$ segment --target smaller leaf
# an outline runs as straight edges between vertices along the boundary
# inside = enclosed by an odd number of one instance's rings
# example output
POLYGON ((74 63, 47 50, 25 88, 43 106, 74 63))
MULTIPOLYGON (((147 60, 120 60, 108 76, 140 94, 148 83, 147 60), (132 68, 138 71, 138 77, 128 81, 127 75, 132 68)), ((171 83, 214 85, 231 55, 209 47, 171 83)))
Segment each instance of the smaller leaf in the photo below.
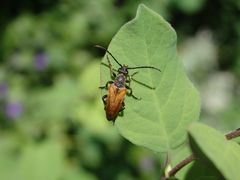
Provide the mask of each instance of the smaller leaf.
POLYGON ((240 168, 240 146, 236 142, 232 141, 227 141, 224 135, 221 134, 214 129, 205 125, 199 123, 195 123, 190 127, 189 132, 190 144, 196 158, 204 164, 209 166, 213 166, 217 172, 218 171, 224 178, 229 179, 239 179, 240 175, 239 166, 240 168))
POLYGON ((206 163, 204 163, 198 160, 195 160, 191 166, 186 174, 184 179, 187 180, 214 180, 223 179, 222 175, 214 166, 210 165, 211 166, 206 166, 206 163))

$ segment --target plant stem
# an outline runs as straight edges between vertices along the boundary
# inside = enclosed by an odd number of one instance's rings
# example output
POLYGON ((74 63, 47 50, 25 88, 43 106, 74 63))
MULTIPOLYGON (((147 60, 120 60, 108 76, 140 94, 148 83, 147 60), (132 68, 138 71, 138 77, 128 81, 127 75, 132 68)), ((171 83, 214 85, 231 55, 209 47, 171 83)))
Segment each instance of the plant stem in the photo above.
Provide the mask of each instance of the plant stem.
MULTIPOLYGON (((195 158, 193 154, 189 156, 180 162, 173 168, 169 172, 168 174, 170 178, 171 177, 174 176, 178 171, 191 162, 195 160, 195 158)), ((231 140, 232 139, 240 136, 240 128, 237 129, 226 134, 225 135, 225 136, 227 140, 231 140)))
POLYGON ((193 155, 193 154, 189 156, 176 165, 175 167, 171 169, 172 170, 168 172, 170 173, 168 173, 170 177, 175 175, 178 171, 191 162, 195 159, 193 155))
POLYGON ((240 128, 239 128, 235 130, 230 132, 225 135, 227 140, 229 140, 237 137, 240 136, 240 128))

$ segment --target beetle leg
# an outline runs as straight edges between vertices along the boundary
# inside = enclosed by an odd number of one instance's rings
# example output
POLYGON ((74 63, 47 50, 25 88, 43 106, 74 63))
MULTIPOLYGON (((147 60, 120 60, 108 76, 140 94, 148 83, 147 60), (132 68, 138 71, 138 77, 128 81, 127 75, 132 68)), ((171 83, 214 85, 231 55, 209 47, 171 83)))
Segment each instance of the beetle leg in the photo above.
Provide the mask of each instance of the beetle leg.
POLYGON ((104 95, 102 98, 102 100, 104 104, 105 105, 106 105, 106 101, 107 95, 104 95))
POLYGON ((138 71, 134 72, 131 76, 130 74, 130 79, 132 79, 132 77, 138 73, 140 72, 138 71))
POLYGON ((138 71, 135 72, 131 75, 129 75, 127 80, 125 81, 129 83, 131 82, 129 81, 131 81, 133 76, 134 76, 138 73, 140 72, 138 71))
POLYGON ((126 108, 124 108, 120 110, 118 114, 118 116, 123 116, 124 114, 124 109, 126 108))
POLYGON ((127 82, 129 87, 130 87, 130 84, 133 78, 131 78, 139 72, 140 71, 137 71, 135 72, 131 75, 128 76, 126 80, 126 84, 127 82))
POLYGON ((122 106, 119 112, 122 112, 125 108, 125 104, 126 103, 122 102, 122 106))
POLYGON ((119 116, 123 116, 124 114, 125 104, 126 103, 122 102, 122 106, 118 114, 119 116))
POLYGON ((129 76, 127 76, 126 81, 126 83, 130 84, 128 85, 130 86, 131 77, 129 76))
POLYGON ((107 89, 109 84, 115 83, 112 81, 108 81, 105 86, 101 86, 98 88, 103 89, 107 89))
POLYGON ((107 87, 105 86, 100 86, 99 89, 105 89, 107 87))
POLYGON ((138 83, 139 84, 144 86, 150 89, 154 89, 153 90, 157 88, 151 86, 139 81, 132 77, 135 75, 140 71, 137 71, 135 72, 131 75, 130 74, 127 80, 126 79, 126 84, 127 82, 130 87, 130 83, 132 80, 138 83))
POLYGON ((116 78, 116 74, 113 69, 112 66, 112 65, 108 57, 108 56, 107 54, 107 58, 109 66, 111 78, 114 79, 116 78))
POLYGON ((122 117, 124 115, 124 111, 122 110, 118 112, 120 113, 117 115, 122 117))
POLYGON ((127 80, 125 81, 129 84, 125 86, 127 87, 126 88, 129 90, 128 95, 133 97, 133 98, 137 100, 141 100, 141 98, 139 98, 134 95, 133 96, 132 89, 131 87, 130 89, 130 83, 132 79, 132 77, 138 73, 140 71, 137 71, 135 72, 131 75, 129 75, 127 80))
POLYGON ((126 85, 126 88, 129 90, 128 95, 133 97, 133 98, 137 100, 141 100, 141 98, 139 98, 134 95, 133 95, 132 91, 132 87, 131 89, 130 87, 126 85))

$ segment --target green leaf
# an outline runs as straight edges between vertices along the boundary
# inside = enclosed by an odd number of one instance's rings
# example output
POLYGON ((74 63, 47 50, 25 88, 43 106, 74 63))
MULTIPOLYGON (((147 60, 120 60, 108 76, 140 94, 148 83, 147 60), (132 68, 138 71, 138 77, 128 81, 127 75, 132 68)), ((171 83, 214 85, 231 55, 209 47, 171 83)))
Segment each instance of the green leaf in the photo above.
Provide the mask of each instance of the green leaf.
MULTIPOLYGON (((213 180, 224 179, 221 174, 216 168, 211 165, 206 166, 206 163, 202 163, 201 161, 197 160, 196 160, 192 163, 190 163, 191 165, 186 174, 185 175, 184 179, 187 180, 213 180)), ((182 171, 181 169, 180 173, 182 171)))
POLYGON ((221 173, 222 176, 224 176, 224 179, 239 179, 240 175, 239 166, 240 168, 240 146, 236 142, 232 141, 227 141, 224 135, 221 134, 214 129, 202 124, 198 123, 194 123, 189 130, 190 144, 193 151, 196 157, 206 166, 210 168, 214 167, 216 172, 221 173))
MULTIPOLYGON (((185 74, 183 67, 177 56, 176 46, 177 38, 174 30, 162 17, 143 5, 139 5, 136 17, 122 27, 112 40, 108 48, 118 61, 131 67, 134 66, 148 65, 160 68, 162 72, 151 69, 128 70, 130 75, 134 72, 139 71, 139 73, 133 77, 144 84, 157 88, 153 90, 133 81, 131 83, 134 95, 143 99, 137 101, 131 97, 125 97, 126 108, 123 117, 118 117, 116 121, 116 125, 123 136, 135 144, 147 147, 155 151, 165 152, 181 144, 186 138, 186 127, 193 121, 198 120, 200 108, 199 96, 196 90, 185 74)), ((103 65, 101 67, 101 86, 110 80, 110 76, 109 69, 103 65)), ((116 70, 119 66, 111 58, 110 60, 116 70)), ((107 60, 105 55, 103 61, 106 65, 107 60)))

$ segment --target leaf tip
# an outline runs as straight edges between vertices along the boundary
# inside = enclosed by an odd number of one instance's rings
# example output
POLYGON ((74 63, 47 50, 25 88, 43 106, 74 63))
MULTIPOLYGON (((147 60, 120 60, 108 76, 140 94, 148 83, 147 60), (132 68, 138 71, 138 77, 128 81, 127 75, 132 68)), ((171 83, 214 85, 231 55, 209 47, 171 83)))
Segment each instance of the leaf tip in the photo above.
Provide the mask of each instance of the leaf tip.
POLYGON ((137 14, 141 12, 142 11, 153 11, 145 5, 146 4, 140 3, 137 10, 137 14))
POLYGON ((158 13, 156 12, 152 9, 146 6, 145 4, 141 3, 140 3, 138 7, 136 17, 138 17, 142 15, 144 16, 144 15, 149 13, 154 16, 160 19, 160 20, 162 24, 163 25, 170 29, 174 35, 174 39, 177 39, 177 36, 175 31, 171 24, 165 20, 163 16, 162 16, 158 13))

